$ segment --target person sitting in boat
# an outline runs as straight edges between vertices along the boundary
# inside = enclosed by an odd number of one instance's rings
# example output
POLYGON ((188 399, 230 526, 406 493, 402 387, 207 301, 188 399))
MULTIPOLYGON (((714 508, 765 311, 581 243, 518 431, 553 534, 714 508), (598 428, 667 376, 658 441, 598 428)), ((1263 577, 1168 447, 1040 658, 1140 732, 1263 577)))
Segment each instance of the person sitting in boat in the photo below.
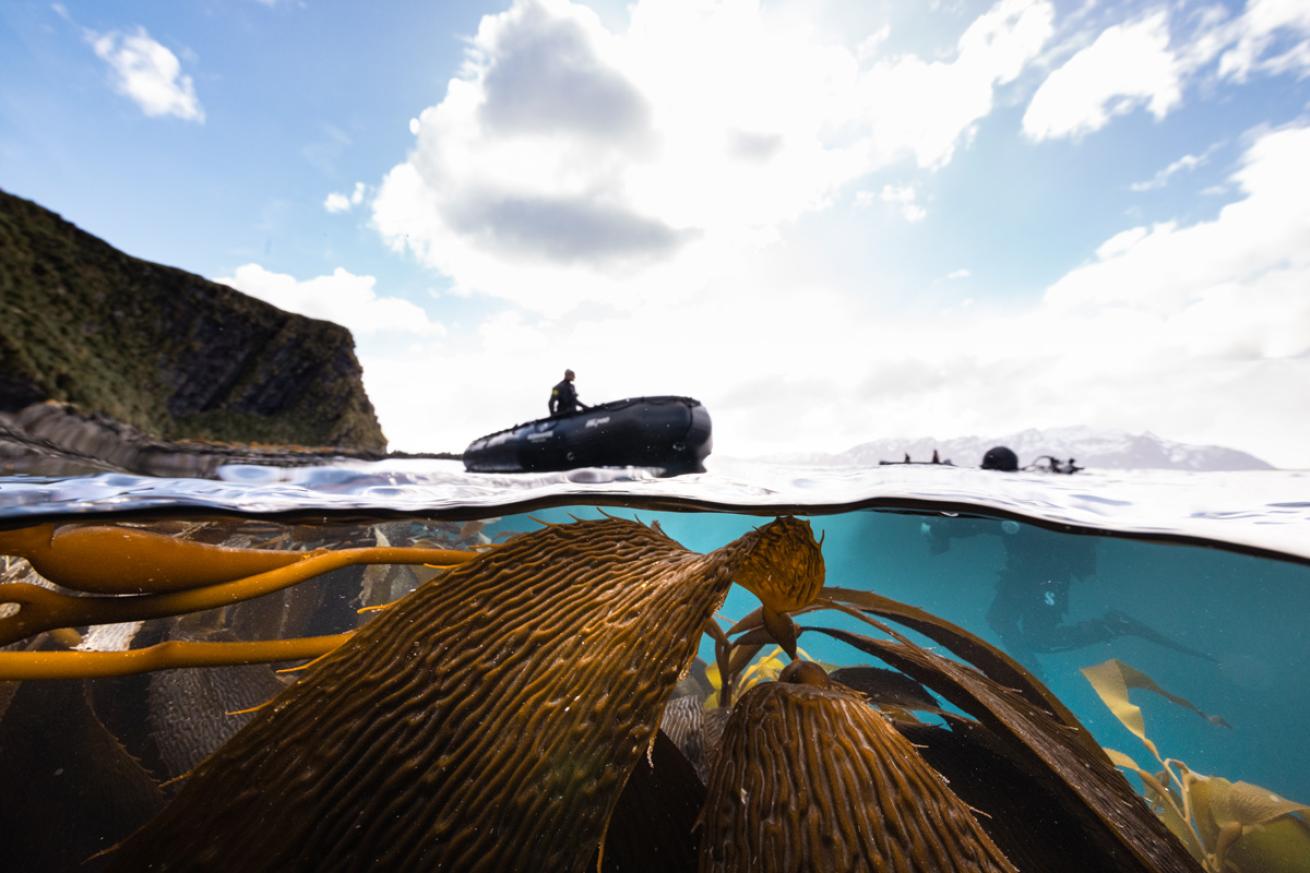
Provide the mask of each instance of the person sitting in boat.
POLYGON ((568 415, 590 408, 578 400, 577 393, 572 383, 575 379, 575 373, 570 369, 566 369, 562 380, 553 387, 548 404, 549 412, 552 417, 559 417, 568 415))

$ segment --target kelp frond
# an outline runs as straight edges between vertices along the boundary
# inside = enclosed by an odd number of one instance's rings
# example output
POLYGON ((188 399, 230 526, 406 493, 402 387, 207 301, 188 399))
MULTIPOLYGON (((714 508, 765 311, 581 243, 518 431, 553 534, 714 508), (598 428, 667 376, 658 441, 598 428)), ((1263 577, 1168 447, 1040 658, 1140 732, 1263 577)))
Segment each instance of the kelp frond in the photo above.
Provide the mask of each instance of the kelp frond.
POLYGON ((170 641, 143 648, 111 652, 65 651, 30 651, 20 652, 0 651, 0 680, 91 678, 130 675, 157 670, 187 667, 226 666, 294 660, 320 656, 333 650, 348 640, 353 634, 334 635, 280 640, 246 642, 206 642, 170 641))
POLYGON ((193 589, 157 594, 130 596, 71 596, 26 583, 0 583, 0 603, 19 604, 18 612, 0 619, 0 645, 11 643, 50 629, 143 620, 177 615, 230 605, 270 593, 347 566, 366 564, 437 564, 447 568, 475 559, 479 553, 451 550, 388 547, 346 549, 312 555, 294 563, 249 577, 193 589))
POLYGON ((1128 698, 1130 689, 1148 690, 1220 727, 1230 727, 1220 716, 1208 714, 1183 697, 1164 689, 1151 676, 1115 658, 1083 669, 1082 673, 1115 718, 1145 746, 1163 769, 1159 775, 1143 770, 1129 754, 1106 749, 1115 765, 1137 775, 1165 825, 1178 836, 1209 873, 1305 873, 1310 867, 1310 805, 1288 800, 1261 786, 1197 773, 1181 761, 1163 757, 1147 733, 1143 711, 1128 698))

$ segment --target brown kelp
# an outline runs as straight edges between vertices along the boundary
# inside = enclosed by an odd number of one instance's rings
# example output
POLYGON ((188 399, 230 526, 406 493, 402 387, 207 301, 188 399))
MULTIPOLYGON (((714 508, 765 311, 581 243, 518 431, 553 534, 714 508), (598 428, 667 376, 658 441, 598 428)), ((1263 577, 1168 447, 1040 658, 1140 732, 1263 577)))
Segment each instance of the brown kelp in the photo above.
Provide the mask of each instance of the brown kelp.
POLYGON ((704 812, 700 870, 715 873, 780 873, 805 870, 876 871, 899 873, 942 871, 1011 873, 1015 870, 974 819, 970 810, 900 734, 859 696, 828 683, 823 670, 812 663, 794 662, 780 681, 761 684, 741 696, 726 727, 708 788, 704 812))
POLYGON ((700 630, 721 602, 741 560, 767 563, 776 552, 781 571, 790 555, 804 550, 809 526, 788 521, 788 536, 751 535, 707 556, 689 552, 653 527, 611 519, 550 527, 515 539, 434 579, 386 611, 321 662, 197 769, 168 808, 114 852, 115 869, 337 869, 582 870, 591 862, 629 774, 652 741, 667 696, 694 655, 700 630))
MULTIPOLYGON (((1055 853, 1024 849, 1023 827, 1070 829, 1047 837, 1048 848, 1063 838, 1079 851, 1068 870, 1196 873, 1201 867, 1143 802, 1068 710, 1018 664, 977 637, 913 607, 850 589, 824 588, 823 555, 806 522, 782 517, 704 556, 688 551, 654 527, 618 518, 548 526, 477 553, 428 554, 438 574, 372 617, 358 632, 305 648, 319 658, 191 773, 167 807, 106 857, 117 870, 576 870, 864 869, 1046 872, 1055 853), (863 667, 845 674, 855 689, 832 681, 820 666, 797 660, 784 667, 778 647, 799 655, 794 616, 820 608, 839 611, 884 629, 886 639, 824 629, 900 672, 863 667), (693 660, 702 631, 715 640, 718 687, 709 709, 668 701, 693 660), (734 580, 760 597, 762 607, 726 634, 712 617, 734 580), (987 760, 986 772, 1007 781, 1003 796, 983 779, 958 792, 940 775, 966 773, 972 755, 987 760), (899 621, 941 642, 967 664, 929 652, 880 622, 899 621), (914 712, 944 713, 931 690, 972 717, 948 715, 948 727, 921 724, 914 712), (1037 807, 1004 802, 1030 793, 1058 814, 1027 824, 1014 819, 1037 807)), ((77 615, 117 615, 101 603, 112 598, 159 610, 158 598, 196 597, 203 602, 279 586, 338 555, 328 551, 243 578, 152 594, 67 598, 96 602, 77 615)), ((418 550, 390 548, 380 536, 376 548, 352 549, 348 563, 418 562, 418 550)), ((26 656, 79 656, 88 652, 0 652, 0 678, 26 664, 52 669, 26 656)), ((177 646, 299 644, 295 639, 223 644, 207 636, 177 646)), ((24 590, 0 585, 0 600, 27 604, 24 590)), ((68 676, 93 662, 66 659, 68 676)), ((46 628, 73 608, 27 626, 46 628)), ((158 664, 180 664, 185 647, 158 664)))
POLYGON ((806 628, 836 637, 893 665, 972 716, 993 733, 1013 757, 1042 774, 1048 787, 1112 863, 1112 869, 1126 870, 1181 871, 1195 869, 1195 865, 1169 831, 1155 817, 1146 814, 1129 785, 1099 748, 1095 754, 1088 752, 1072 730, 1021 695, 976 670, 919 647, 902 637, 895 641, 881 640, 836 629, 806 628))

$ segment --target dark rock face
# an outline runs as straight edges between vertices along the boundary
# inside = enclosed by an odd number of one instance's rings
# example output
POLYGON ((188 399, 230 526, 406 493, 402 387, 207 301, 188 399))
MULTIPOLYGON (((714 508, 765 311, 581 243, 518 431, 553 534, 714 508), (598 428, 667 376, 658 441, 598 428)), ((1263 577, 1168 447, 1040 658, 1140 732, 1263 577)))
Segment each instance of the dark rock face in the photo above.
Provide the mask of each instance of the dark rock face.
POLYGON ((84 412, 101 414, 164 441, 195 439, 385 451, 386 441, 364 389, 351 335, 339 325, 295 315, 185 271, 132 258, 33 203, 0 191, 0 412, 15 412, 44 399, 74 404, 84 412))

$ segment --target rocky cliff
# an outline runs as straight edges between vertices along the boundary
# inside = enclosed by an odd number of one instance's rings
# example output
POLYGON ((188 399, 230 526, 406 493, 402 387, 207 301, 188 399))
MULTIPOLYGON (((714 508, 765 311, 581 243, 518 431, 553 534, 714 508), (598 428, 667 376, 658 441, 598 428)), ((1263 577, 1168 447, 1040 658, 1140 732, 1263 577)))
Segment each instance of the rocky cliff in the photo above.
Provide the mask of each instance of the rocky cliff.
POLYGON ((191 273, 130 257, 36 204, 0 191, 0 413, 12 413, 45 400, 74 404, 82 412, 106 416, 162 441, 193 440, 329 447, 369 451, 385 451, 386 441, 364 389, 351 334, 339 325, 291 314, 191 273))

